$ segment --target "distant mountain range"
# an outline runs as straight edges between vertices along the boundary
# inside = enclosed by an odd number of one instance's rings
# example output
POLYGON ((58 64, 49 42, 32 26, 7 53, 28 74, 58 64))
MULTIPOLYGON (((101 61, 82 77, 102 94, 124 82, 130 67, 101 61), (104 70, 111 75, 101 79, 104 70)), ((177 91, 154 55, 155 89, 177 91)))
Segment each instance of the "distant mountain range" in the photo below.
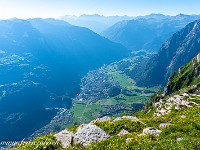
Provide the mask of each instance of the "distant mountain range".
POLYGON ((145 16, 140 16, 132 20, 128 20, 119 22, 109 28, 100 34, 103 36, 115 42, 116 42, 120 43, 133 51, 137 51, 142 49, 145 50, 153 52, 157 52, 162 45, 164 43, 169 39, 172 34, 180 30, 184 27, 189 23, 198 19, 200 19, 200 15, 188 15, 180 14, 176 16, 167 16, 160 14, 153 14, 145 16))
MULTIPOLYGON (((138 83, 139 85, 148 86, 156 86, 160 85, 164 86, 167 83, 168 79, 174 72, 187 63, 199 53, 200 49, 200 20, 197 20, 187 25, 186 27, 174 34, 172 36, 160 49, 157 54, 156 54, 146 62, 146 66, 143 66, 142 69, 140 67, 140 73, 137 72, 139 71, 133 70, 132 75, 139 73, 138 74, 138 83), (143 74, 143 76, 140 75, 143 74)), ((182 79, 185 80, 187 79, 182 79)))
POLYGON ((96 14, 94 15, 88 15, 74 16, 68 15, 60 17, 59 19, 66 21, 73 25, 84 27, 85 27, 99 34, 105 30, 109 27, 120 21, 125 20, 130 20, 135 18, 136 17, 124 16, 108 16, 108 17, 101 15, 96 14))
POLYGON ((0 20, 0 104, 0 140, 20 140, 26 137, 49 122, 60 108, 71 108, 72 98, 79 93, 80 80, 89 70, 101 67, 104 64, 108 64, 128 56, 129 51, 121 45, 110 41, 108 39, 104 38, 88 29, 81 27, 77 27, 69 24, 64 21, 52 19, 41 19, 37 19, 21 20, 20 19, 4 20, 0 20))

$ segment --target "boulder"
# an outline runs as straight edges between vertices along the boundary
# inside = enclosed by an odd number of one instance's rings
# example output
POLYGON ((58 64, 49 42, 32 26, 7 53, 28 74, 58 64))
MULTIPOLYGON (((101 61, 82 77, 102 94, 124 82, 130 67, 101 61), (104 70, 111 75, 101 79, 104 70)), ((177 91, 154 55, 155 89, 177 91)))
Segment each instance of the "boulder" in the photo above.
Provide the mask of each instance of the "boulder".
POLYGON ((74 133, 73 132, 69 132, 69 131, 65 129, 65 130, 62 131, 54 135, 56 137, 57 141, 61 142, 63 148, 65 148, 69 147, 72 143, 74 133))
POLYGON ((115 118, 112 122, 118 121, 122 119, 121 117, 116 117, 118 118, 115 118))
POLYGON ((186 116, 182 115, 183 116, 179 116, 182 118, 186 118, 186 116))
POLYGON ((154 117, 160 117, 161 115, 159 112, 158 113, 154 113, 154 117))
POLYGON ((184 139, 185 138, 177 138, 177 141, 180 141, 184 139))
POLYGON ((168 113, 168 111, 166 109, 162 108, 161 107, 160 113, 163 115, 168 113))
POLYGON ((176 105, 175 107, 175 111, 176 109, 177 111, 180 109, 180 105, 176 105))
POLYGON ((167 101, 171 103, 172 102, 176 100, 174 97, 170 97, 167 101))
POLYGON ((129 132, 123 129, 124 130, 120 130, 122 131, 118 134, 116 135, 122 136, 127 134, 131 134, 129 132))
POLYGON ((174 95, 174 98, 178 99, 182 99, 182 96, 178 95, 174 95))
POLYGON ((84 126, 88 125, 86 124, 81 124, 76 131, 76 132, 80 132, 84 126))
POLYGON ((128 119, 132 121, 138 121, 140 120, 136 117, 132 116, 122 116, 122 119, 128 119))
POLYGON ((128 119, 132 121, 139 121, 140 123, 144 124, 146 123, 144 123, 137 118, 138 117, 130 116, 123 116, 122 119, 128 119))
POLYGON ((165 128, 174 124, 169 123, 162 123, 158 126, 161 128, 165 128))
POLYGON ((185 96, 183 97, 189 98, 189 94, 185 93, 181 95, 185 96))
POLYGON ((91 121, 91 123, 99 122, 110 121, 112 119, 108 116, 106 116, 102 118, 98 118, 95 120, 91 121))
POLYGON ((145 124, 136 117, 132 116, 121 116, 123 117, 118 117, 111 122, 113 122, 118 121, 122 119, 127 119, 133 121, 138 121, 143 124, 145 124))
POLYGON ((152 127, 148 127, 148 128, 143 129, 143 134, 157 135, 158 135, 163 131, 161 131, 157 129, 152 127))
POLYGON ((162 104, 160 102, 156 102, 155 104, 154 102, 154 107, 160 106, 162 104))
POLYGON ((95 143, 99 141, 105 140, 109 138, 109 135, 107 133, 97 126, 92 124, 88 124, 84 126, 78 130, 77 131, 75 135, 74 136, 74 143, 81 143, 83 146, 90 145, 90 143, 95 143))

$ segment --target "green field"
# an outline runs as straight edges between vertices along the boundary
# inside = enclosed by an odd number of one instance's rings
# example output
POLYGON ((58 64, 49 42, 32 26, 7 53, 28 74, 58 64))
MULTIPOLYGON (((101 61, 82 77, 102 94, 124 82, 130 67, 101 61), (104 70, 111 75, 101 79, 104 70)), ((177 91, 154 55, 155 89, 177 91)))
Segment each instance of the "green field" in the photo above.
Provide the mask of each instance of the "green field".
MULTIPOLYGON (((136 108, 133 107, 138 105, 136 104, 143 104, 149 100, 152 94, 156 92, 160 88, 152 88, 138 87, 133 79, 126 74, 127 70, 131 71, 138 62, 140 58, 137 56, 135 57, 129 58, 113 63, 109 65, 105 65, 99 69, 99 75, 103 75, 108 77, 107 78, 108 82, 112 82, 117 83, 117 85, 121 88, 121 92, 116 95, 112 96, 111 96, 107 99, 99 99, 92 103, 87 104, 89 100, 87 100, 84 102, 79 102, 78 100, 74 101, 73 107, 71 108, 70 112, 75 118, 73 122, 69 125, 67 126, 71 126, 80 122, 80 121, 83 123, 87 123, 99 117, 102 113, 103 112, 109 108, 114 108, 117 104, 119 108, 120 109, 126 111, 132 111, 136 108)), ((94 81, 97 76, 93 76, 92 72, 89 72, 82 80, 82 86, 84 86, 83 81, 85 80, 94 81)), ((110 88, 104 87, 104 91, 113 93, 112 92, 112 87, 110 88)), ((122 113, 116 113, 116 115, 122 115, 122 113)), ((110 115, 112 116, 112 112, 110 115)))

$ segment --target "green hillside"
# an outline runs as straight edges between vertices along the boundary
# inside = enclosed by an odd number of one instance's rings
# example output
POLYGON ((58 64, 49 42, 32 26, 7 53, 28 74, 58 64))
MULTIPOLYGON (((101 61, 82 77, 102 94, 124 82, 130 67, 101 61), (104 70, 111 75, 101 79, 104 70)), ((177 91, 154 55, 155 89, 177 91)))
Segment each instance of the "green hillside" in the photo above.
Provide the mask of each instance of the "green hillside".
POLYGON ((167 93, 171 93, 179 90, 183 88, 185 88, 192 85, 199 85, 200 81, 199 70, 200 72, 199 58, 199 54, 187 64, 179 69, 179 71, 176 71, 170 78, 166 88, 167 88, 167 93))
MULTIPOLYGON (((152 117, 155 112, 155 108, 153 107, 145 111, 139 111, 133 114, 146 124, 144 125, 135 121, 130 121, 126 119, 113 123, 110 121, 98 122, 94 124, 100 127, 104 130, 111 135, 107 140, 94 143, 88 146, 81 146, 81 144, 76 144, 72 147, 65 149, 89 149, 93 150, 94 149, 98 150, 111 149, 160 149, 158 150, 165 149, 192 149, 196 150, 200 148, 200 106, 195 106, 190 108, 182 108, 178 111, 173 108, 170 114, 164 115, 160 117, 152 117), (146 127, 153 127, 158 129, 163 132, 158 135, 142 135, 142 130, 146 127), (117 135, 122 129, 126 129, 130 133, 122 136, 117 135), (158 126, 162 123, 169 123, 174 124, 165 128, 163 129, 158 126), (126 142, 128 138, 130 142, 126 142)), ((60 144, 55 145, 57 142, 53 135, 47 135, 49 136, 39 137, 32 141, 37 143, 35 146, 30 144, 18 145, 17 148, 24 149, 50 149, 49 147, 53 148, 62 149, 60 144), (54 144, 46 145, 40 145, 41 141, 50 141, 54 144)), ((200 103, 199 97, 194 96, 192 99, 188 99, 186 100, 191 101, 195 100, 199 105, 200 103)), ((79 127, 75 126, 69 131, 75 131, 79 127)))

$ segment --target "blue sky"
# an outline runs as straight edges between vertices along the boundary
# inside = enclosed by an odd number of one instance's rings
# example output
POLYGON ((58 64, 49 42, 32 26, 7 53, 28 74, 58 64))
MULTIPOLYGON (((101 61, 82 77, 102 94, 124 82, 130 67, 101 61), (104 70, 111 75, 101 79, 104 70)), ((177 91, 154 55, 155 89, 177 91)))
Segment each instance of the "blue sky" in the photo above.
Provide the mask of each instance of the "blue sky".
POLYGON ((65 15, 70 15, 93 14, 99 14, 108 16, 111 15, 125 15, 134 16, 145 15, 153 13, 159 13, 171 15, 176 15, 181 13, 186 14, 200 14, 200 0, 0 0, 0 19, 4 19, 16 17, 19 18, 30 18, 39 17, 44 18, 53 17, 57 17, 65 15))

